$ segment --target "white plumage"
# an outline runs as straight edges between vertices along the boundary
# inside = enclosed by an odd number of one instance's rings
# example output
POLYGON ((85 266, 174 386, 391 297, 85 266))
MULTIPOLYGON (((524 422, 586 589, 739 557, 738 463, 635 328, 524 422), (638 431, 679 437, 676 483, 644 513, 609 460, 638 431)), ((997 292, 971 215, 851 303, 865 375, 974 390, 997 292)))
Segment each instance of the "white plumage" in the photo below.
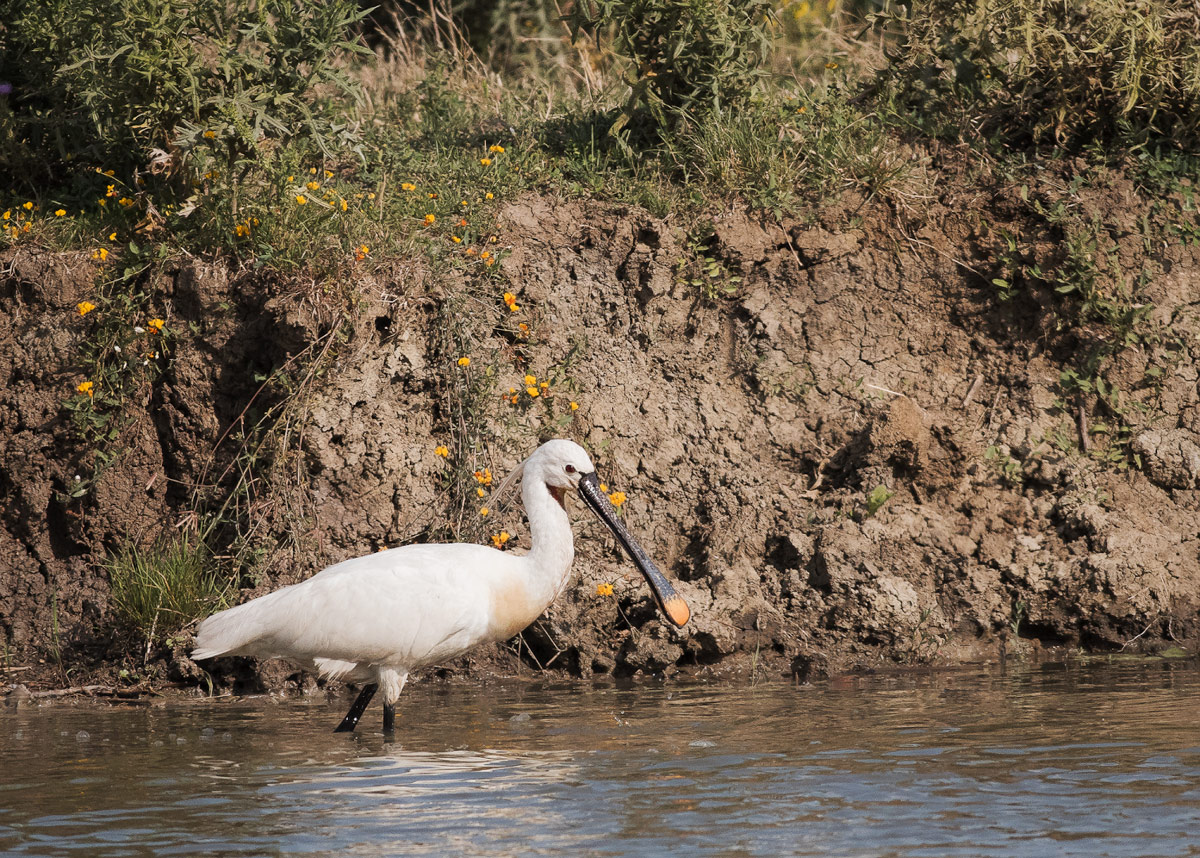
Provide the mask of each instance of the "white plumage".
POLYGON ((309 579, 209 617, 199 627, 192 657, 198 660, 227 654, 289 659, 326 677, 368 684, 339 730, 352 730, 377 686, 384 691, 385 731, 391 731, 394 705, 410 672, 449 661, 484 642, 508 639, 534 621, 557 597, 569 581, 574 542, 562 498, 566 488, 576 488, 626 545, 651 583, 660 605, 672 604, 667 616, 679 625, 686 621, 687 608, 624 530, 595 487, 594 466, 585 451, 572 441, 557 440, 544 443, 505 482, 523 476, 522 497, 530 525, 532 549, 522 557, 475 544, 410 545, 348 560, 325 569, 309 579))

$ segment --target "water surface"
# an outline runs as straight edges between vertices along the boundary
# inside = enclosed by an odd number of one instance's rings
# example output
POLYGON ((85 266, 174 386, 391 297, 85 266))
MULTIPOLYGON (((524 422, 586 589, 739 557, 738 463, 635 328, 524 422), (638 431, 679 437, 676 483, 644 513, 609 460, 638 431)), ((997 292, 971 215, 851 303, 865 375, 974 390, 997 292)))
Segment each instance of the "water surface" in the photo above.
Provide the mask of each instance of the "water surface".
POLYGON ((330 733, 349 701, 245 699, 133 709, 92 705, 0 710, 0 853, 15 855, 279 855, 300 853, 361 855, 1168 856, 1200 855, 1200 673, 1193 662, 1143 662, 1117 665, 1048 665, 1007 671, 857 678, 808 686, 640 682, 631 685, 527 682, 409 685, 401 702, 396 743, 383 742, 378 704, 368 711, 355 737, 330 733))

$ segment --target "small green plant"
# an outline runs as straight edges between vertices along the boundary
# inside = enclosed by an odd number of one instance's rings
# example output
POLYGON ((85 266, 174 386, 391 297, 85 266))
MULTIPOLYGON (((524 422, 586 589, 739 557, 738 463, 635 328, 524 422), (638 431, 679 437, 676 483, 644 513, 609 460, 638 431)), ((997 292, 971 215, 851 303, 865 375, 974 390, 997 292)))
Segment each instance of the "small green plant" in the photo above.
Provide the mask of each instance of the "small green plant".
POLYGON ((67 493, 72 499, 87 495, 99 474, 119 455, 118 437, 136 415, 129 403, 136 390, 144 390, 154 383, 168 364, 174 333, 164 319, 156 315, 154 300, 139 284, 139 274, 152 263, 150 259, 166 249, 160 245, 153 251, 144 251, 131 241, 123 273, 103 279, 94 299, 81 301, 75 308, 87 327, 81 343, 79 374, 74 383, 73 394, 64 401, 63 408, 92 461, 87 478, 75 482, 67 493))
POLYGON ((985 450, 984 460, 989 463, 1005 483, 1011 486, 1019 485, 1021 481, 1021 463, 1013 458, 1007 451, 995 445, 991 445, 985 450))
POLYGON ((867 496, 867 504, 866 513, 867 517, 872 517, 895 495, 894 491, 882 484, 875 487, 867 496))
POLYGON ((735 295, 741 283, 741 277, 731 273, 716 255, 712 247, 712 226, 710 222, 704 230, 688 235, 685 240, 685 253, 676 262, 676 281, 697 289, 702 299, 711 305, 735 295))
POLYGON ((192 622, 225 606, 232 586, 218 574, 205 545, 195 537, 177 536, 158 541, 146 548, 129 543, 107 558, 104 564, 109 576, 114 614, 122 625, 144 637, 149 645, 158 642, 192 622))
POLYGON ((1027 615, 1028 609, 1027 603, 1023 600, 1017 599, 1012 604, 1010 611, 1010 616, 1009 627, 1012 637, 1019 637, 1020 626, 1022 622, 1027 615))

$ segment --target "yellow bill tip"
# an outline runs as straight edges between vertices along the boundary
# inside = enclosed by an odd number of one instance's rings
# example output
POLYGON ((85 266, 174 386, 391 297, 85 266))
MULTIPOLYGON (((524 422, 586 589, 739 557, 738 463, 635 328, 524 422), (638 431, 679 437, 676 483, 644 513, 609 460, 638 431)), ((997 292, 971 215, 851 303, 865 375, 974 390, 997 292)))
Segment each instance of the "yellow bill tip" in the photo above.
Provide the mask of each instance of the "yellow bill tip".
POLYGON ((666 601, 663 605, 663 611, 671 622, 678 627, 683 627, 690 620, 690 610, 687 605, 681 597, 676 596, 666 601))

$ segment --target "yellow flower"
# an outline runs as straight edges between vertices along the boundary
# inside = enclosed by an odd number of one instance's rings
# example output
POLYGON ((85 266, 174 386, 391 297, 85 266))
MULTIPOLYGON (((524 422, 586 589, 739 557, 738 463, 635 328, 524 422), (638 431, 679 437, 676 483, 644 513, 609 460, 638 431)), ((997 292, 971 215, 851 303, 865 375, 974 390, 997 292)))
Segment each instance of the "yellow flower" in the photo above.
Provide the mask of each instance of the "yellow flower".
POLYGON ((90 397, 94 397, 93 389, 94 385, 92 381, 84 381, 77 386, 77 391, 82 394, 86 394, 90 397))
POLYGON ((462 242, 462 238, 458 236, 452 236, 452 241, 457 244, 462 242))
POLYGON ((481 487, 477 487, 476 492, 478 497, 481 498, 485 497, 486 491, 481 487))
POLYGON ((331 178, 333 175, 332 171, 326 170, 324 170, 323 173, 325 178, 331 178))
POLYGON ((430 200, 433 200, 438 198, 438 194, 434 192, 431 192, 427 194, 427 195, 430 200))
POLYGON ((464 207, 468 206, 468 202, 466 200, 462 200, 459 205, 464 207))
POLYGON ((30 211, 33 209, 34 205, 32 201, 26 201, 22 206, 25 210, 30 211))
POLYGON ((460 357, 457 361, 458 366, 463 367, 468 367, 471 361, 470 357, 464 356, 465 357, 460 357))
POLYGON ((618 491, 609 495, 609 499, 613 506, 618 508, 625 503, 626 499, 627 499, 625 493, 618 491))
POLYGON ((123 197, 118 200, 118 203, 122 206, 127 207, 131 206, 134 202, 129 198, 123 197))
POLYGON ((503 146, 499 145, 493 145, 489 147, 489 151, 493 153, 503 153, 505 150, 503 146))
POLYGON ((486 167, 491 165, 492 161, 490 158, 480 158, 480 164, 486 167))
POLYGON ((436 221, 436 216, 431 213, 424 215, 424 223, 427 225, 433 225, 436 221))
POLYGON ((85 316, 96 308, 96 305, 89 301, 85 300, 77 304, 77 310, 80 316, 85 316))
POLYGON ((247 224, 237 224, 234 229, 236 237, 245 237, 249 235, 250 229, 247 224))
POLYGON ((215 132, 211 130, 207 130, 203 132, 203 137, 210 140, 215 138, 215 132))
POLYGON ((93 260, 105 261, 109 253, 107 249, 102 247, 93 251, 92 256, 93 260))
POLYGON ((310 181, 306 184, 306 188, 311 191, 315 191, 319 189, 320 185, 317 181, 310 181))
POLYGON ((539 386, 544 390, 549 388, 549 381, 542 381, 539 386))
POLYGON ((574 401, 570 401, 569 406, 571 411, 578 411, 579 407, 578 403, 574 401))
POLYGON ((5 221, 8 221, 11 217, 11 210, 6 210, 1 218, 5 221))
POLYGON ((344 198, 340 200, 339 205, 341 211, 345 213, 348 209, 348 203, 344 198))
POLYGON ((838 64, 834 61, 830 61, 826 63, 825 69, 829 70, 833 70, 837 68, 838 64))
POLYGON ((302 194, 295 196, 295 200, 298 205, 305 205, 308 201, 306 196, 302 194))
POLYGON ((164 320, 159 318, 148 320, 147 327, 151 333, 156 334, 161 333, 165 324, 164 320))
POLYGON ((541 394, 538 388, 533 386, 526 387, 527 394, 532 398, 536 398, 541 394))
POLYGON ((613 585, 610 583, 602 583, 597 585, 596 592, 598 596, 612 596, 614 591, 613 585))
POLYGON ((115 242, 117 239, 117 234, 114 230, 114 232, 110 233, 108 237, 109 241, 115 242))
POLYGON ((510 540, 510 535, 505 531, 501 531, 500 533, 494 534, 493 533, 492 540, 496 548, 501 548, 510 540))
POLYGON ((361 261, 369 255, 370 250, 367 245, 363 244, 356 249, 356 255, 355 253, 356 260, 361 261))
POLYGON ((601 491, 607 493, 608 489, 607 485, 603 483, 599 483, 599 487, 601 491))
POLYGON ((479 513, 481 517, 485 517, 489 514, 490 510, 486 507, 481 507, 479 513))
POLYGON ((367 194, 368 201, 369 200, 374 200, 376 197, 375 193, 371 192, 367 194))
POLYGON ((449 454, 448 448, 443 445, 440 445, 435 448, 435 455, 444 458, 448 458, 449 454))
POLYGON ((54 212, 56 217, 61 217, 66 215, 67 213, 65 209, 60 208, 54 212))
POLYGON ((414 191, 416 188, 415 184, 408 182, 406 182, 401 185, 402 190, 409 192, 414 191))
POLYGON ((512 306, 516 300, 516 296, 512 293, 507 292, 503 294, 503 300, 506 305, 512 306))
POLYGON ((311 175, 315 175, 317 172, 317 168, 313 167, 309 169, 309 171, 311 175))
POLYGON ((489 192, 485 194, 485 199, 491 200, 494 199, 494 195, 490 192, 489 192))
POLYGON ((290 175, 286 178, 288 183, 293 183, 295 179, 294 175, 290 175))
POLYGON ((537 381, 536 377, 532 375, 528 374, 524 377, 524 381, 527 386, 531 386, 536 385, 537 381))
MULTIPOLYGON (((490 485, 493 480, 492 474, 488 468, 474 472, 474 478, 480 483, 484 485, 490 485)), ((513 389, 510 388, 510 392, 514 392, 513 389)))

